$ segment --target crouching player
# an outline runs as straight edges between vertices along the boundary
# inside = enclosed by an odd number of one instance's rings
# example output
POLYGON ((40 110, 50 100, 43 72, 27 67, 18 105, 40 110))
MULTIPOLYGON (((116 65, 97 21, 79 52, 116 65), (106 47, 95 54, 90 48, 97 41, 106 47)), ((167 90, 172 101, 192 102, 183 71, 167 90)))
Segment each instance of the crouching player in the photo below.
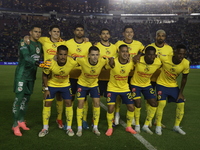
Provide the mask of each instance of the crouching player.
POLYGON ((114 59, 114 60, 112 64, 110 62, 109 66, 111 68, 110 75, 110 79, 108 83, 107 94, 107 100, 108 110, 107 115, 108 129, 106 133, 104 133, 108 136, 111 136, 113 132, 113 128, 112 125, 114 117, 114 113, 116 98, 119 95, 124 103, 127 105, 127 117, 126 115, 127 120, 127 124, 126 131, 132 133, 132 134, 136 134, 136 131, 132 129, 131 125, 134 115, 134 103, 132 99, 132 95, 129 88, 128 81, 128 76, 130 72, 133 68, 133 64, 134 65, 132 61, 130 61, 129 56, 128 46, 126 45, 120 45, 119 48, 118 57, 114 59))
POLYGON ((72 102, 72 97, 71 88, 69 80, 69 74, 72 69, 77 65, 77 62, 73 59, 71 57, 67 57, 68 52, 68 48, 63 45, 61 45, 57 47, 57 56, 52 59, 45 61, 44 64, 45 64, 43 72, 43 80, 45 88, 44 99, 45 99, 45 103, 43 109, 43 128, 39 133, 38 137, 43 137, 47 134, 48 134, 49 123, 49 119, 51 114, 51 106, 52 102, 55 97, 56 93, 61 93, 61 95, 65 102, 65 108, 67 127, 67 132, 66 132, 69 136, 73 136, 74 134, 73 130, 71 128, 73 115, 72 102))

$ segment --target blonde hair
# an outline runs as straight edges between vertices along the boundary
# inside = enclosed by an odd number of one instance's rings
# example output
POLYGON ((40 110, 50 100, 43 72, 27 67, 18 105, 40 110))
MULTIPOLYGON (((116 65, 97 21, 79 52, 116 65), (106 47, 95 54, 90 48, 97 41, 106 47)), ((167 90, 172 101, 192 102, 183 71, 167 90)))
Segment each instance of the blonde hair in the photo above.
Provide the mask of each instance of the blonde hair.
POLYGON ((156 37, 157 35, 157 34, 162 33, 166 35, 166 32, 163 30, 161 29, 156 31, 156 37))

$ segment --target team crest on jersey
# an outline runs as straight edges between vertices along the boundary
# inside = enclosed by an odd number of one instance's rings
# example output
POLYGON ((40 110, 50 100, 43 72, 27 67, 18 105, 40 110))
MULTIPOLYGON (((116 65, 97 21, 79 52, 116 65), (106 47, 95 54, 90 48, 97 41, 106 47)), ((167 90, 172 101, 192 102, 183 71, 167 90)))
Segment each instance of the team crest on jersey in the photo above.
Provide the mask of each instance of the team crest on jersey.
POLYGON ((54 48, 58 47, 57 46, 55 43, 51 46, 54 48))
POLYGON ((78 88, 77 91, 77 92, 81 92, 82 90, 82 88, 78 88))
POLYGON ((128 47, 128 51, 131 51, 133 49, 130 47, 128 47))
POLYGON ((106 52, 107 55, 110 55, 110 51, 108 49, 106 52))
POLYGON ((171 72, 175 72, 175 69, 173 68, 170 69, 171 72))
POLYGON ((38 47, 36 47, 36 53, 39 54, 40 52, 40 48, 38 47))
POLYGON ((64 71, 60 71, 59 74, 62 75, 66 73, 64 71))
POLYGON ((122 68, 120 71, 121 74, 124 74, 125 72, 124 68, 123 70, 122 68))
POLYGON ((92 74, 94 74, 96 71, 94 69, 89 72, 92 74))
POLYGON ((77 48, 76 50, 77 52, 81 52, 82 51, 81 48, 77 48))
POLYGON ((144 71, 147 72, 149 71, 149 68, 145 68, 144 71))
POLYGON ((23 86, 23 82, 18 82, 18 86, 23 86))
POLYGON ((21 46, 24 46, 25 43, 23 42, 21 42, 21 46))

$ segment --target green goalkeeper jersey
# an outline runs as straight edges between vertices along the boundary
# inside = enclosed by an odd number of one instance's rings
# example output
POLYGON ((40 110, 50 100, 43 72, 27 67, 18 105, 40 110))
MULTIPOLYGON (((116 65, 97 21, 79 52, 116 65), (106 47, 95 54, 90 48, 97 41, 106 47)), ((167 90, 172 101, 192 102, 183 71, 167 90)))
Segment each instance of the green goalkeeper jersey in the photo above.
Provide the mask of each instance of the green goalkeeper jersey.
POLYGON ((31 81, 36 79, 37 65, 36 67, 35 62, 40 60, 41 52, 42 48, 41 43, 37 42, 30 41, 30 43, 29 45, 25 44, 23 40, 20 41, 19 51, 19 55, 18 66, 16 67, 15 76, 16 79, 25 80, 29 80, 31 81))

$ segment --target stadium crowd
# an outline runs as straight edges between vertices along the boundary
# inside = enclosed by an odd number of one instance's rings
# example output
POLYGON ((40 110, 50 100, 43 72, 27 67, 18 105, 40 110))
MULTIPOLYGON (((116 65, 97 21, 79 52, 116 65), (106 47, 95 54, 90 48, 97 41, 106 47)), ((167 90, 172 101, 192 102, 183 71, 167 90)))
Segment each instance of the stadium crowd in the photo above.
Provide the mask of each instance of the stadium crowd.
MULTIPOLYGON (((28 34, 28 27, 33 24, 40 24, 42 27, 42 36, 48 36, 48 29, 51 24, 58 24, 61 29, 61 35, 63 39, 67 40, 73 37, 73 26, 77 23, 83 23, 85 27, 85 36, 88 37, 91 42, 94 43, 100 40, 99 35, 100 29, 105 27, 111 30, 111 37, 110 41, 115 44, 119 39, 123 39, 122 32, 123 27, 128 24, 119 19, 94 19, 89 18, 85 19, 80 18, 78 19, 73 18, 63 19, 46 19, 46 20, 30 18, 23 19, 19 16, 12 16, 6 15, 6 17, 1 15, 0 20, 0 61, 17 61, 18 57, 18 45, 20 38, 28 34)), ((186 19, 184 22, 180 21, 173 23, 162 23, 152 22, 132 23, 131 25, 133 26, 135 34, 134 39, 141 41, 144 45, 148 45, 150 43, 154 42, 156 30, 161 29, 165 30, 167 34, 166 42, 173 47, 174 47, 179 43, 185 44, 188 49, 188 53, 187 57, 191 62, 192 65, 200 64, 200 49, 199 38, 200 38, 198 33, 200 32, 199 23, 189 23, 186 19)))
POLYGON ((109 1, 107 0, 89 0, 85 1, 79 0, 63 0, 51 1, 51 0, 47 2, 44 0, 40 0, 36 1, 32 0, 27 1, 25 0, 10 0, 8 1, 2 0, 0 4, 0 8, 4 8, 8 9, 24 11, 35 12, 48 12, 54 10, 57 12, 62 13, 107 13, 110 11, 118 11, 120 10, 125 12, 126 13, 131 14, 129 13, 138 14, 150 14, 169 13, 173 13, 174 10, 186 10, 190 13, 196 13, 200 12, 200 2, 198 1, 188 1, 184 2, 170 1, 164 1, 156 2, 152 1, 150 2, 146 1, 148 2, 141 1, 143 2, 127 1, 125 0, 122 2, 109 3, 109 1))

